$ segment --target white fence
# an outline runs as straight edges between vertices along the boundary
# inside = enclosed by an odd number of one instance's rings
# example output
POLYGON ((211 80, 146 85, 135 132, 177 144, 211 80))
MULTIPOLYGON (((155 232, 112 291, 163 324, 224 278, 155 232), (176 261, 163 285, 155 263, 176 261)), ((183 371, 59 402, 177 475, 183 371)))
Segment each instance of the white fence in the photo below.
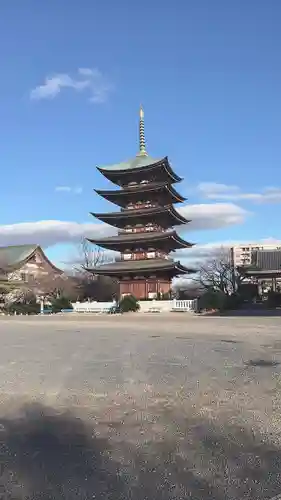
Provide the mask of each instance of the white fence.
POLYGON ((72 303, 73 309, 74 312, 85 313, 107 313, 115 304, 115 302, 102 302, 92 301, 94 302, 90 302, 80 303, 81 302, 72 303))
MULTIPOLYGON (((197 300, 178 300, 164 300, 140 301, 140 312, 168 312, 172 311, 179 312, 192 312, 196 310, 197 306, 197 300)), ((77 313, 93 313, 100 314, 109 312, 110 310, 115 304, 114 302, 100 302, 95 301, 91 302, 79 303, 81 302, 72 303, 73 311, 77 313)))
POLYGON ((197 299, 193 300, 176 300, 176 298, 173 302, 173 310, 178 311, 195 311, 197 308, 197 299))

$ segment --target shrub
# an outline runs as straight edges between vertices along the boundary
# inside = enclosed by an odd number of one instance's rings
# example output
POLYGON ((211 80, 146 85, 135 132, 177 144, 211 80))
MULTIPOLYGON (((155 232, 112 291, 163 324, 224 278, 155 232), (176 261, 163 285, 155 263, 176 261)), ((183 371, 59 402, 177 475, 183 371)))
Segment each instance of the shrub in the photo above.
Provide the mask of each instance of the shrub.
POLYGON ((240 295, 238 294, 227 295, 220 291, 208 290, 198 299, 198 304, 199 310, 214 310, 223 311, 239 309, 242 305, 243 301, 240 295))
POLYGON ((235 293, 236 294, 234 294, 227 296, 224 304, 224 309, 229 310, 235 310, 241 308, 241 307, 243 303, 243 299, 240 295, 235 293))
POLYGON ((198 300, 198 306, 199 310, 222 310, 225 306, 226 299, 226 295, 219 291, 207 290, 198 300))
POLYGON ((127 312, 135 312, 139 310, 140 306, 136 298, 132 295, 124 295, 121 299, 119 303, 120 312, 122 313, 127 312))
POLYGON ((40 304, 39 304, 34 301, 35 302, 25 303, 12 303, 5 306, 4 311, 8 313, 9 314, 15 314, 13 313, 22 314, 39 314, 40 312, 40 304))
POLYGON ((73 309, 72 305, 69 299, 63 296, 62 296, 53 300, 51 304, 52 312, 55 313, 61 312, 61 310, 66 309, 73 309))
POLYGON ((281 306, 281 295, 279 292, 271 291, 268 294, 267 302, 267 306, 270 308, 274 308, 279 307, 281 306))

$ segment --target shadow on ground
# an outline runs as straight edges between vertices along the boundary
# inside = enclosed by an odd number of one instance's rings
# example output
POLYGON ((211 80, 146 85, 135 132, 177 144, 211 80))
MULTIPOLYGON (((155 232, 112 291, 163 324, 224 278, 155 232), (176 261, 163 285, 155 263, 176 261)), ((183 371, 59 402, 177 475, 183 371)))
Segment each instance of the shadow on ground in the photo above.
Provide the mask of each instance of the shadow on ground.
POLYGON ((30 405, 23 408, 16 418, 3 420, 0 425, 1 469, 0 498, 17 500, 106 499, 158 500, 167 499, 219 500, 226 499, 267 499, 281 491, 280 478, 281 450, 264 443, 242 429, 236 432, 232 428, 230 433, 211 427, 207 421, 198 424, 184 420, 181 424, 181 431, 185 436, 182 449, 179 445, 177 429, 173 438, 158 442, 147 443, 142 446, 134 446, 122 442, 115 445, 93 433, 93 426, 87 425, 69 413, 59 414, 46 407, 30 405), (117 447, 118 459, 113 457, 113 446, 117 447))
POLYGON ((265 304, 260 303, 256 304, 252 304, 248 306, 245 306, 239 309, 235 310, 236 309, 218 312, 218 311, 208 314, 208 316, 223 317, 281 317, 281 308, 275 308, 269 309, 265 304))

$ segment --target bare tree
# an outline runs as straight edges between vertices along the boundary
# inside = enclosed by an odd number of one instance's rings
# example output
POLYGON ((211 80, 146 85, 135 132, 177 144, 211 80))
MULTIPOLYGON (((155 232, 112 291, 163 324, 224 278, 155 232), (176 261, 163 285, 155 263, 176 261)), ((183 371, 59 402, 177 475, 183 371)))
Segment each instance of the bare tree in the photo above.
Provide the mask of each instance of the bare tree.
POLYGON ((81 263, 81 268, 84 270, 95 267, 105 262, 105 253, 103 249, 102 251, 102 248, 92 244, 86 239, 85 238, 81 241, 80 246, 80 253, 82 262, 81 263))
POLYGON ((199 286, 206 290, 220 291, 226 295, 231 295, 236 293, 244 279, 244 278, 233 264, 229 251, 225 249, 221 249, 221 252, 215 257, 209 260, 200 266, 198 273, 194 280, 199 286))
POLYGON ((77 259, 78 263, 74 267, 74 277, 79 283, 80 292, 79 296, 81 299, 90 298, 97 300, 110 300, 114 296, 118 294, 118 285, 117 281, 105 276, 99 275, 95 275, 87 270, 91 269, 103 264, 112 262, 113 258, 110 254, 86 239, 83 239, 80 243, 78 249, 79 254, 77 259))
MULTIPOLYGON (((90 241, 85 238, 83 238, 79 244, 78 249, 78 256, 77 261, 79 262, 78 265, 75 265, 75 270, 84 272, 90 269, 98 266, 103 264, 112 262, 113 260, 112 256, 107 252, 100 247, 91 243, 90 241)), ((93 276, 90 272, 88 276, 93 276)))
POLYGON ((12 281, 11 282, 8 278, 9 270, 9 263, 5 256, 1 255, 0 260, 0 302, 3 303, 7 294, 11 292, 12 290, 17 288, 17 284, 12 281))
POLYGON ((50 273, 46 274, 38 274, 35 276, 31 276, 27 277, 27 280, 24 285, 25 288, 32 290, 35 295, 41 295, 49 299, 57 298, 63 296, 65 296, 71 299, 75 300, 79 294, 78 285, 77 281, 72 277, 64 273, 60 274, 54 273, 50 273))
POLYGON ((173 289, 175 297, 179 299, 193 300, 193 299, 197 298, 204 293, 205 289, 198 283, 194 282, 194 280, 191 281, 190 279, 186 280, 182 279, 178 281, 180 282, 174 284, 173 289))

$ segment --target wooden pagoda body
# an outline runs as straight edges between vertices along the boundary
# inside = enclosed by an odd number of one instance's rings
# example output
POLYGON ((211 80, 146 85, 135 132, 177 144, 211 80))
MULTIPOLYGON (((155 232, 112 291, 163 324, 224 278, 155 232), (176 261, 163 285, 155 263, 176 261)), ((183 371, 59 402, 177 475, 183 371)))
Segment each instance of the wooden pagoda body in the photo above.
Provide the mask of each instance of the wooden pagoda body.
POLYGON ((131 294, 138 299, 148 299, 169 293, 171 288, 171 282, 174 277, 194 271, 185 267, 171 258, 170 253, 178 249, 192 247, 191 243, 184 241, 173 228, 190 222, 176 211, 173 205, 184 201, 183 197, 177 192, 173 185, 181 180, 172 169, 167 157, 155 160, 146 154, 143 129, 143 114, 141 110, 140 125, 140 153, 134 158, 126 162, 98 169, 106 178, 116 185, 119 189, 109 190, 95 190, 99 195, 118 206, 120 210, 108 213, 92 213, 93 216, 106 223, 117 228, 117 234, 110 237, 92 240, 91 242, 106 249, 119 252, 119 257, 112 263, 89 269, 92 273, 117 278, 120 284, 120 295, 131 294))

